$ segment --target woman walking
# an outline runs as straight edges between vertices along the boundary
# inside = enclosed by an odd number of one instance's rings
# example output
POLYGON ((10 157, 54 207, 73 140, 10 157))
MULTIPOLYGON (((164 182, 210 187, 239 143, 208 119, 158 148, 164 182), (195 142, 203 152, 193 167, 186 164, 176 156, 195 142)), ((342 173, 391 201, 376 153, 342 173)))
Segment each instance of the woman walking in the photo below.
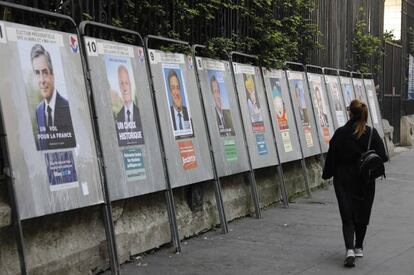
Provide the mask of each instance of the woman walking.
POLYGON ((346 254, 344 264, 347 268, 355 266, 355 257, 363 257, 363 245, 366 232, 370 217, 375 194, 375 180, 369 180, 362 178, 359 174, 359 169, 358 161, 362 153, 366 152, 368 147, 370 133, 372 130, 372 137, 370 149, 375 150, 385 163, 388 160, 382 140, 375 128, 372 128, 366 125, 368 117, 368 109, 366 104, 356 99, 352 101, 347 109, 349 113, 350 120, 344 126, 337 129, 330 142, 329 150, 327 155, 322 178, 327 179, 333 177, 334 188, 338 203, 342 223, 342 227, 346 250, 346 254))

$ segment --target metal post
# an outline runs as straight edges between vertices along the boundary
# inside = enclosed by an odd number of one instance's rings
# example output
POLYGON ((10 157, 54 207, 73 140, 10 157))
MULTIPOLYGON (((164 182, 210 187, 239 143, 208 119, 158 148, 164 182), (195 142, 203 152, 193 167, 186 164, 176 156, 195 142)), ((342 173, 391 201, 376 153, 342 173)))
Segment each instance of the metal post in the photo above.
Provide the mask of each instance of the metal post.
POLYGON ((3 159, 8 162, 5 165, 5 174, 7 178, 7 182, 10 201, 12 212, 12 218, 18 254, 19 256, 20 270, 21 274, 26 275, 27 273, 26 257, 25 252, 25 244, 22 225, 20 217, 19 211, 16 194, 14 187, 14 181, 13 170, 10 162, 9 161, 8 143, 6 137, 7 135, 3 127, 4 123, 4 118, 5 117, 1 116, 2 128, 1 130, 5 132, 1 134, 1 146, 3 153, 3 159))
MULTIPOLYGON (((269 100, 266 100, 266 102, 268 107, 268 111, 272 128, 272 133, 275 145, 276 150, 276 154, 278 163, 277 168, 277 173, 279 181, 279 187, 281 191, 281 199, 283 203, 283 208, 288 208, 289 206, 288 198, 288 194, 285 183, 283 169, 277 145, 277 139, 274 130, 276 127, 274 124, 274 120, 272 119, 272 115, 270 111, 270 105, 269 100)), ((262 83, 266 94, 266 86, 264 78, 263 67, 260 68, 261 73, 262 83)))
MULTIPOLYGON (((296 123, 295 123, 297 135, 299 139, 300 144, 301 158, 301 163, 303 175, 305 182, 305 187, 307 195, 310 199, 311 195, 312 197, 309 182, 309 177, 306 165, 306 163, 302 146, 302 142, 301 137, 297 123, 297 119, 295 111, 293 109, 293 115, 296 123)), ((293 104, 292 94, 288 75, 288 70, 285 70, 285 74, 287 81, 289 93, 289 96, 292 108, 296 105, 293 104)), ((287 64, 286 62, 285 65, 287 64)), ((293 64, 295 63, 290 63, 293 64)))
MULTIPOLYGON (((214 154, 213 149, 210 132, 208 128, 208 122, 206 118, 207 116, 201 89, 199 72, 197 66, 195 65, 196 76, 197 80, 197 85, 199 92, 203 115, 203 120, 205 125, 209 147, 210 158, 213 166, 214 181, 215 187, 215 192, 216 202, 218 205, 218 210, 220 221, 221 229, 223 234, 228 234, 228 226, 224 207, 221 190, 221 185, 219 177, 217 172, 217 168, 214 154)), ((192 46, 193 58, 193 64, 197 64, 195 58, 196 48, 206 48, 206 46, 196 44, 192 46)))
MULTIPOLYGON (((249 172, 248 176, 249 182, 251 189, 251 194, 255 209, 256 218, 261 219, 261 212, 259 200, 257 190, 255 175, 251 160, 249 148, 246 135, 246 130, 244 124, 245 123, 241 123, 243 131, 242 130, 247 153, 249 166, 249 172)), ((230 52, 228 56, 229 61, 233 78, 232 78, 237 100, 239 111, 239 117, 243 122, 243 118, 242 116, 240 99, 239 99, 237 86, 235 77, 236 78, 233 66, 233 55, 239 55, 255 59, 257 58, 257 56, 249 55, 237 52, 230 52)))

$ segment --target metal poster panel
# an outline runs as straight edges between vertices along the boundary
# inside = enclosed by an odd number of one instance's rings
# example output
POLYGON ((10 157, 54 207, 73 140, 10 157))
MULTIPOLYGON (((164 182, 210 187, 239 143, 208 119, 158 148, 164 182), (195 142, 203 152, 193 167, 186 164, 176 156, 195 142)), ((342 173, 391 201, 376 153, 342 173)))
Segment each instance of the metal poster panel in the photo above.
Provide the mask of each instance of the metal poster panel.
POLYGON ((278 164, 277 161, 276 149, 271 127, 268 109, 266 101, 266 97, 259 67, 245 64, 233 63, 234 76, 235 78, 244 126, 246 131, 246 136, 253 168, 255 169, 274 165, 278 164))
POLYGON ((344 126, 348 119, 347 114, 346 107, 341 94, 341 89, 339 80, 338 76, 329 75, 325 75, 325 80, 327 91, 328 96, 331 108, 331 111, 333 118, 335 129, 344 126))
POLYGON ((175 53, 169 53, 158 50, 149 49, 148 51, 154 86, 158 113, 167 161, 167 166, 172 188, 212 179, 213 175, 212 166, 207 137, 206 128, 203 117, 193 61, 193 57, 175 53))
MULTIPOLYGON (((369 106, 368 104, 368 100, 367 95, 365 90, 365 86, 363 82, 363 79, 357 78, 353 78, 354 91, 355 91, 356 98, 369 106)), ((372 126, 372 121, 371 114, 372 113, 368 112, 368 125, 372 126)))
POLYGON ((375 88, 374 80, 372 79, 364 79, 364 81, 366 92, 369 109, 369 113, 371 114, 371 117, 373 125, 377 130, 380 136, 384 138, 384 133, 382 121, 382 118, 380 110, 377 96, 375 88))
POLYGON ((273 121, 273 130, 275 134, 277 147, 278 149, 280 159, 282 163, 297 160, 302 158, 299 139, 297 135, 296 126, 289 94, 288 86, 284 71, 280 70, 269 70, 262 68, 263 72, 266 92, 270 108, 271 118, 273 121))
POLYGON ((239 108, 237 102, 236 94, 234 90, 229 62, 210 59, 206 58, 196 57, 196 62, 199 75, 201 89, 206 112, 207 118, 217 169, 218 176, 220 177, 248 171, 249 167, 247 152, 243 135, 243 131, 239 108))
POLYGON ((323 76, 319 74, 308 73, 308 79, 310 88, 310 92, 312 100, 317 124, 319 128, 319 137, 321 141, 322 152, 327 152, 329 147, 329 142, 333 135, 335 130, 334 128, 332 116, 330 110, 328 98, 327 99, 326 87, 324 83, 323 76))
POLYGON ((340 76, 340 81, 342 89, 344 100, 345 105, 346 107, 350 106, 351 101, 355 99, 356 98, 355 93, 352 82, 352 79, 348 77, 340 76))
POLYGON ((14 185, 21 218, 25 219, 101 203, 103 202, 102 190, 87 95, 85 85, 77 35, 6 22, 1 22, 0 67, 1 107, 11 163, 13 170, 14 185))
POLYGON ((313 156, 321 153, 321 149, 319 144, 317 132, 316 127, 316 123, 313 115, 310 96, 306 82, 306 77, 304 72, 290 71, 286 71, 288 79, 288 83, 290 88, 290 94, 293 105, 293 109, 296 115, 296 121, 298 128, 302 147, 303 151, 305 157, 313 156))
POLYGON ((105 164, 107 182, 110 194, 111 200, 122 199, 167 189, 163 168, 158 135, 155 125, 156 121, 153 108, 143 48, 89 37, 84 37, 86 53, 89 65, 94 97, 94 101, 105 164))

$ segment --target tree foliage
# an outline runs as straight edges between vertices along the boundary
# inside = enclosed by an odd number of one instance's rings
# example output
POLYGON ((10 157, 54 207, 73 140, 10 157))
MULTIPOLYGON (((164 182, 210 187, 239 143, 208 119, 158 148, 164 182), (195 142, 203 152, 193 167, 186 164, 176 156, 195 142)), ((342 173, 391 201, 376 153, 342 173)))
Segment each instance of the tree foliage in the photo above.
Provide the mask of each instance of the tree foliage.
POLYGON ((352 52, 353 70, 359 71, 363 73, 375 73, 380 70, 380 66, 378 61, 380 57, 384 56, 382 45, 382 40, 375 36, 370 34, 366 32, 367 27, 367 23, 364 19, 365 15, 364 10, 360 6, 358 19, 355 25, 354 30, 354 34, 352 42, 352 46, 353 48, 352 52))
MULTIPOLYGON (((155 34, 177 39, 188 41, 193 44, 202 44, 207 46, 207 55, 211 57, 222 58, 232 50, 236 50, 251 54, 258 54, 265 66, 281 66, 281 61, 290 60, 288 61, 308 62, 312 51, 320 46, 317 38, 320 33, 317 26, 311 19, 311 14, 315 7, 315 0, 249 0, 231 1, 209 0, 171 0, 168 5, 155 1, 148 0, 140 1, 128 0, 123 2, 123 12, 119 17, 112 20, 112 24, 138 31, 143 35, 150 34, 155 34), (223 26, 230 23, 223 20, 230 20, 232 25, 231 32, 226 31, 223 26)), ((175 46, 163 46, 163 50, 178 50, 175 46)))

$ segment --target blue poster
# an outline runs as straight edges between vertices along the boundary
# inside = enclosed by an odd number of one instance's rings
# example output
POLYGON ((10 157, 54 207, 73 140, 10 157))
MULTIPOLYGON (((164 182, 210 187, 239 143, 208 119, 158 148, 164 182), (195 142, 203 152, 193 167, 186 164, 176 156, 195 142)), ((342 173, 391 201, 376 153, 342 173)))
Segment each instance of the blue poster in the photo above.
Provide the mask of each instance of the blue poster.
POLYGON ((414 100, 414 57, 411 55, 409 55, 409 69, 408 86, 408 92, 407 99, 410 100, 414 100))
POLYGON ((45 158, 47 169, 48 178, 51 191, 56 191, 61 189, 65 189, 74 187, 78 187, 78 182, 76 170, 74 161, 72 151, 65 151, 61 152, 54 152, 45 154, 45 158))
POLYGON ((259 155, 264 155, 268 154, 268 151, 266 143, 264 134, 256 134, 256 142, 257 148, 259 155))

